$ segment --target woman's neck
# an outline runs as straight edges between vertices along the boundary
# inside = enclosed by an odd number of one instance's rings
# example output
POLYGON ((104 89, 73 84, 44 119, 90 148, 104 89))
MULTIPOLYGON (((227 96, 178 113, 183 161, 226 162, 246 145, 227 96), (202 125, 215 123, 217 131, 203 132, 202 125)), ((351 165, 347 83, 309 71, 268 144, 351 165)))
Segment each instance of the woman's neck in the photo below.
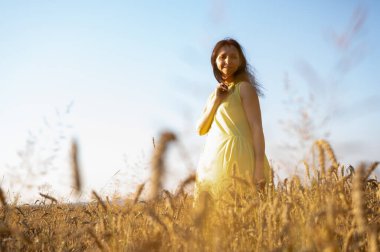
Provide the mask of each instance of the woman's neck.
POLYGON ((232 84, 233 81, 234 83, 234 79, 231 75, 231 77, 227 77, 227 78, 222 77, 223 82, 228 85, 228 86, 232 84))

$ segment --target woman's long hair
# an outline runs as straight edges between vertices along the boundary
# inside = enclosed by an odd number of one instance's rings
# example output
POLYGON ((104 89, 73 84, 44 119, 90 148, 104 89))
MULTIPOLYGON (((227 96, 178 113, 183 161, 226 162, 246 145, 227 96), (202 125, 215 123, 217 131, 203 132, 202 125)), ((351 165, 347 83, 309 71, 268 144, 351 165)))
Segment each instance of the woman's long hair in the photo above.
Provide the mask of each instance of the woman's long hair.
POLYGON ((219 50, 224 46, 228 45, 229 46, 234 46, 237 50, 240 56, 241 64, 235 73, 233 77, 236 82, 241 81, 246 81, 250 83, 255 88, 256 92, 259 96, 263 96, 262 87, 257 81, 253 72, 253 71, 247 61, 242 48, 240 44, 235 40, 231 38, 227 38, 219 41, 214 47, 211 57, 211 61, 213 72, 215 77, 218 82, 223 82, 222 75, 217 67, 216 63, 216 59, 218 55, 219 50))

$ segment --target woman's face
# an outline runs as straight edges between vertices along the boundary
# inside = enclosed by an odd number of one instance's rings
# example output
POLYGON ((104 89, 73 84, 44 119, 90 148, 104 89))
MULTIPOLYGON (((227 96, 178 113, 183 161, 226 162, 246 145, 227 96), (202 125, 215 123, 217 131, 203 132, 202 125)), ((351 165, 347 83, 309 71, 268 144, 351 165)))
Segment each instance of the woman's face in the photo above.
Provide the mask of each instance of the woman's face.
POLYGON ((225 45, 219 49, 216 59, 216 63, 218 70, 222 73, 223 79, 226 79, 232 76, 236 72, 240 65, 240 57, 238 51, 234 46, 230 45, 225 45))

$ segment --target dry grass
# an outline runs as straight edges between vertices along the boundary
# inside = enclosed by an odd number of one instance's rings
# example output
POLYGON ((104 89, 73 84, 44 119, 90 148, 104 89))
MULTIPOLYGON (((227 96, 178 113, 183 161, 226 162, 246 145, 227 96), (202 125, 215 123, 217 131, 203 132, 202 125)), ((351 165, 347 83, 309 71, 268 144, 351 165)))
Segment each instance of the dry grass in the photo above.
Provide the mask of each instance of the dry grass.
MULTIPOLYGON (((347 169, 338 163, 330 145, 325 141, 317 140, 319 163, 313 176, 308 172, 309 183, 303 183, 299 177, 295 176, 279 182, 276 186, 272 182, 266 186, 265 190, 259 193, 252 188, 251 194, 233 192, 233 188, 249 187, 253 184, 234 174, 232 191, 233 199, 229 202, 212 200, 207 193, 200 193, 200 203, 196 208, 192 208, 193 198, 184 188, 195 181, 194 174, 179 184, 177 192, 173 194, 160 188, 160 178, 165 170, 163 156, 167 145, 176 136, 165 134, 157 144, 152 162, 155 185, 152 199, 145 201, 138 200, 144 188, 145 183, 138 187, 134 196, 123 205, 104 200, 93 190, 94 202, 82 205, 65 204, 48 195, 40 195, 56 204, 26 205, 15 206, 7 203, 3 193, 0 189, 1 208, 0 213, 0 251, 378 251, 379 245, 380 210, 380 186, 378 181, 369 176, 375 170, 377 163, 367 166, 363 164, 356 169, 347 169)), ((306 169, 313 165, 304 161, 306 169)))

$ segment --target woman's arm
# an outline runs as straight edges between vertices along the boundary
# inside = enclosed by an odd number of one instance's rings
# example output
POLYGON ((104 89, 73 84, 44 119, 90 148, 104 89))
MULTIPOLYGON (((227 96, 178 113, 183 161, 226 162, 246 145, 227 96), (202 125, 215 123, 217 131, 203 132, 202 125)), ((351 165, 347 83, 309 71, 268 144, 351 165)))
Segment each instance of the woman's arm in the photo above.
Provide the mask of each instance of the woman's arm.
POLYGON ((226 84, 222 83, 218 83, 216 89, 212 95, 210 100, 207 104, 200 119, 197 124, 197 131, 199 135, 203 135, 207 133, 209 130, 213 121, 217 109, 222 102, 228 94, 228 88, 226 84))
POLYGON ((219 99, 218 100, 214 94, 213 94, 209 103, 208 102, 205 108, 204 108, 202 116, 198 122, 197 125, 197 131, 199 135, 203 135, 207 133, 208 132, 210 128, 216 112, 221 102, 219 99))
POLYGON ((255 168, 254 181, 257 183, 261 183, 265 181, 264 174, 265 147, 265 143, 262 124, 260 106, 258 96, 255 89, 250 83, 246 82, 242 82, 240 85, 240 93, 244 110, 250 126, 253 139, 253 143, 255 159, 255 168))

